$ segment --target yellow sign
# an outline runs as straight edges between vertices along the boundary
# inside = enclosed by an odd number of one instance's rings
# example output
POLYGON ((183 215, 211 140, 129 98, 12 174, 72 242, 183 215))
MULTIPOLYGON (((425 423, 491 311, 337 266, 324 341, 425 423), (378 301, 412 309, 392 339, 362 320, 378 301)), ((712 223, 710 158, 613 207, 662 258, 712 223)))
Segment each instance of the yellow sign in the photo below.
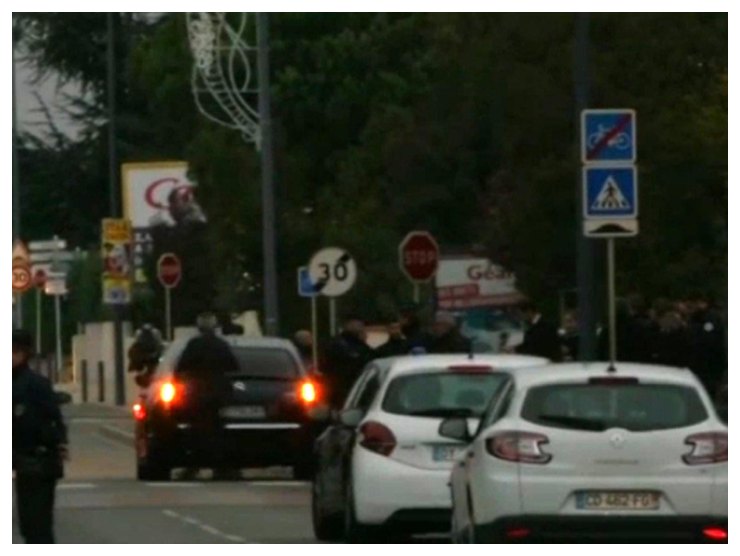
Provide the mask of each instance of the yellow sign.
POLYGON ((103 290, 103 303, 115 305, 131 303, 131 285, 133 268, 132 249, 132 232, 130 222, 126 219, 104 219, 102 223, 102 239, 101 243, 103 264, 102 282, 103 290))

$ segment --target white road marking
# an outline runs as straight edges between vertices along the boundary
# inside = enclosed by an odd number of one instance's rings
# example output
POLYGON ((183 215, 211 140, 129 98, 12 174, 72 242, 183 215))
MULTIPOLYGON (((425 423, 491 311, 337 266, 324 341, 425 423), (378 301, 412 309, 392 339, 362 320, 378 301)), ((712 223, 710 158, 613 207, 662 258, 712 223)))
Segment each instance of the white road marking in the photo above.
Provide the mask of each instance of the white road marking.
POLYGON ((247 483, 248 485, 261 486, 286 487, 305 487, 311 485, 311 482, 301 481, 273 480, 248 480, 247 483))
POLYGON ((245 539, 237 535, 229 535, 208 524, 203 523, 192 517, 184 515, 169 509, 166 509, 161 512, 168 517, 178 520, 198 528, 207 533, 219 538, 227 540, 234 543, 246 543, 245 539))
POLYGON ((90 483, 73 483, 59 482, 56 488, 69 490, 80 489, 92 489, 97 487, 97 485, 90 483))

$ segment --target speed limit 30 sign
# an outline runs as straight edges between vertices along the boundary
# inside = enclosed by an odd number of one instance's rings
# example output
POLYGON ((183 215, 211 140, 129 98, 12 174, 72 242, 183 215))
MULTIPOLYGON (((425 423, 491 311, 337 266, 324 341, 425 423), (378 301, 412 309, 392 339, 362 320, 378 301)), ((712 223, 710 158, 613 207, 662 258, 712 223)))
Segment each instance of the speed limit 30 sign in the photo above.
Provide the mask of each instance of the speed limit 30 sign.
POLYGON ((321 295, 332 297, 338 297, 343 295, 352 288, 357 278, 357 267, 354 259, 347 251, 341 248, 331 247, 320 250, 313 255, 308 268, 311 281, 319 287, 321 295))

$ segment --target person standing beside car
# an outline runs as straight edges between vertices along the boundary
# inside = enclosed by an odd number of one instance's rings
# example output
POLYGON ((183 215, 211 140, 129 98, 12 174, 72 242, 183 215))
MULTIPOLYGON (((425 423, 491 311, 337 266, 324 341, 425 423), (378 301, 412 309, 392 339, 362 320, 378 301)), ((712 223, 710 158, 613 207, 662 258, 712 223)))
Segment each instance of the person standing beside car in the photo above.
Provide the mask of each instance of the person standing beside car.
POLYGON ((12 381, 13 399, 12 462, 15 479, 16 503, 21 535, 27 543, 51 544, 55 542, 53 530, 53 515, 56 484, 63 476, 63 460, 67 458, 67 433, 57 398, 48 380, 30 368, 29 361, 33 351, 33 338, 26 330, 14 330, 12 341, 13 370, 12 381))

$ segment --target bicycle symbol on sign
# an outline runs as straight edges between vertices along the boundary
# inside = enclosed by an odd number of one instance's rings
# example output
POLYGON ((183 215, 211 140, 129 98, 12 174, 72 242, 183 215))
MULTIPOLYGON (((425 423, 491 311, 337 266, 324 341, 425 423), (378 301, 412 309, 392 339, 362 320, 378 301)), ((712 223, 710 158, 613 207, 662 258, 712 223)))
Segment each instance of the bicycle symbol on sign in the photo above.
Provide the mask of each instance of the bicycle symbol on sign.
MULTIPOLYGON (((607 142, 607 146, 611 148, 612 147, 621 150, 630 149, 630 140, 629 135, 625 132, 620 132, 607 142)), ((610 131, 610 128, 600 124, 596 132, 592 133, 588 136, 588 147, 591 151, 610 131)))

